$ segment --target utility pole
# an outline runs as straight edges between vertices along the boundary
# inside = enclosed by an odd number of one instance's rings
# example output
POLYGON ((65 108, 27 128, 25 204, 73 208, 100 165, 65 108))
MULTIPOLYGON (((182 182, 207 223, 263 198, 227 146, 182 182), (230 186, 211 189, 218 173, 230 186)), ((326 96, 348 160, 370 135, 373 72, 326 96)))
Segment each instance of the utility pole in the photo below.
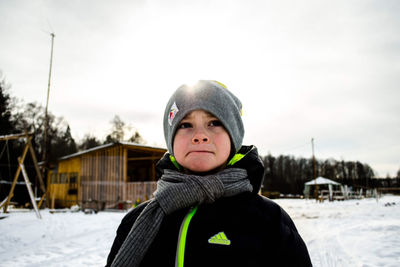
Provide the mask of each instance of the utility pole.
POLYGON ((43 173, 45 178, 46 173, 48 157, 47 153, 48 149, 47 147, 48 131, 48 107, 50 91, 51 74, 52 70, 53 51, 54 39, 55 35, 54 33, 50 33, 51 37, 51 46, 50 63, 49 72, 48 85, 47 96, 45 112, 44 134, 44 139, 43 150, 42 159, 44 163, 44 168, 43 173))
POLYGON ((318 189, 319 191, 318 185, 316 179, 316 163, 314 151, 314 138, 311 139, 312 146, 312 150, 313 164, 313 176, 315 184, 314 196, 315 196, 316 201, 318 201, 318 189))

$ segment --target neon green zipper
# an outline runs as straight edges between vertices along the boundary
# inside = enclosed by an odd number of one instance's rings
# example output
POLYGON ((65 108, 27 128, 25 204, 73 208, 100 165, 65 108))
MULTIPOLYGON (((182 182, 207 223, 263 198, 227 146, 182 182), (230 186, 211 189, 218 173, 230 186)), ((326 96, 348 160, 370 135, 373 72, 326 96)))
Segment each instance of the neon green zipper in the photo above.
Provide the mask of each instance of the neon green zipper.
POLYGON ((196 207, 191 208, 183 220, 180 230, 178 240, 177 250, 176 254, 175 267, 182 267, 184 266, 184 262, 185 250, 187 233, 190 222, 192 218, 197 210, 198 206, 194 206, 196 207))

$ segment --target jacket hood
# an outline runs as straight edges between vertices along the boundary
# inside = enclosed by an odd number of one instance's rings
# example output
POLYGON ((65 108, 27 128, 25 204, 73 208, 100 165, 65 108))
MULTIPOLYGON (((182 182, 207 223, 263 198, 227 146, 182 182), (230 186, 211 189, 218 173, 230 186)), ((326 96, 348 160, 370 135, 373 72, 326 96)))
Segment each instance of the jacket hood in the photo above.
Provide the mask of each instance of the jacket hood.
MULTIPOLYGON (((264 167, 263 163, 261 159, 255 146, 251 145, 252 146, 242 146, 238 152, 235 156, 238 154, 240 159, 233 163, 229 164, 226 168, 239 168, 246 169, 248 174, 248 178, 250 182, 253 187, 253 193, 258 193, 261 187, 263 181, 264 167)), ((156 176, 158 180, 163 174, 165 169, 180 171, 179 166, 176 162, 174 164, 171 160, 171 156, 168 152, 156 163, 156 176)))

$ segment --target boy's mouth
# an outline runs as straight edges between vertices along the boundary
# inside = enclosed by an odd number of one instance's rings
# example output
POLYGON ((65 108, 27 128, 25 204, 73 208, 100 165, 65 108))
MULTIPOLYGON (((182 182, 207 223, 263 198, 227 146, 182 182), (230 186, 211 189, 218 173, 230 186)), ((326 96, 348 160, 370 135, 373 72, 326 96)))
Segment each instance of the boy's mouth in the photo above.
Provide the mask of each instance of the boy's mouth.
POLYGON ((186 154, 188 155, 193 153, 196 154, 213 154, 213 153, 212 151, 202 150, 197 150, 193 151, 190 151, 186 154))

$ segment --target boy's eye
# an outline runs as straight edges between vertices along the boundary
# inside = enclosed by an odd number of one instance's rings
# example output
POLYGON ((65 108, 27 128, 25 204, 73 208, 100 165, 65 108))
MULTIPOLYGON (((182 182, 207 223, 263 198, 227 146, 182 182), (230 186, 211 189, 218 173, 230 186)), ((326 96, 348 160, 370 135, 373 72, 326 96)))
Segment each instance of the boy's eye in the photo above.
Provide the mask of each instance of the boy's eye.
POLYGON ((219 127, 217 126, 222 126, 222 123, 218 120, 214 120, 210 122, 210 126, 219 127))
POLYGON ((185 122, 184 122, 180 124, 178 128, 180 129, 191 128, 192 127, 191 123, 185 122))

